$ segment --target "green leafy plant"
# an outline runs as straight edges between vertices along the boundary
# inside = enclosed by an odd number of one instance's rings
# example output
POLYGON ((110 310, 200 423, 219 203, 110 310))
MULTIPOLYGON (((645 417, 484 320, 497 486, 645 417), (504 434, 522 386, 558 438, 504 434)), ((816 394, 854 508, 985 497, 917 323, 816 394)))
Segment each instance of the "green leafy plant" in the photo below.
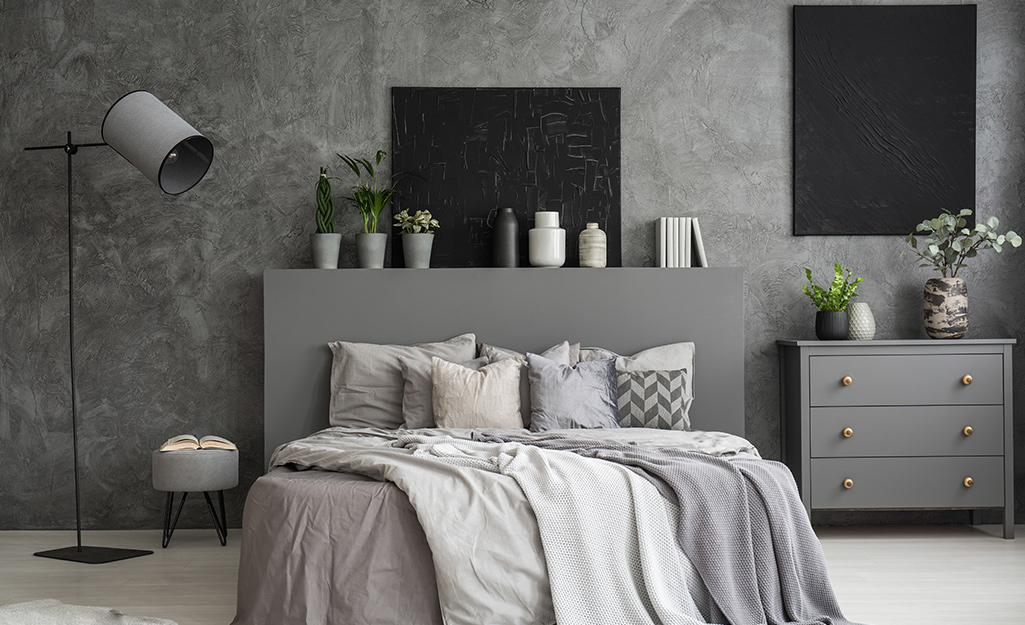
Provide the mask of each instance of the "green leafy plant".
POLYGON ((839 262, 834 264, 834 278, 828 289, 817 286, 812 279, 812 271, 809 267, 804 269, 810 285, 803 286, 803 292, 809 296, 819 311, 844 311, 852 298, 857 297, 856 288, 863 280, 860 276, 851 280, 851 270, 843 268, 839 262))
POLYGON ((433 233, 433 229, 441 226, 428 210, 419 210, 411 217, 406 208, 399 213, 394 216, 395 226, 400 229, 401 233, 405 234, 424 233, 433 233))
POLYGON ((931 267, 940 272, 943 277, 957 277, 958 270, 966 266, 965 260, 975 257, 980 250, 991 249, 999 253, 1006 243, 1017 249, 1022 243, 1022 238, 1012 230, 1003 235, 996 232, 1000 221, 995 217, 990 217, 983 222, 977 221, 973 229, 968 229, 966 217, 972 215, 971 209, 963 209, 956 215, 947 209, 943 209, 938 217, 924 221, 916 226, 916 233, 927 233, 920 242, 913 232, 904 239, 907 247, 900 256, 910 252, 923 260, 919 267, 931 267))
POLYGON ((320 167, 320 174, 316 188, 316 196, 317 208, 316 215, 317 233, 335 233, 334 218, 334 209, 330 179, 327 175, 327 168, 320 167))
POLYGON ((370 159, 353 157, 346 155, 336 154, 356 175, 360 181, 352 189, 352 196, 345 198, 352 202, 360 212, 363 220, 365 233, 378 233, 378 223, 379 217, 387 205, 400 192, 394 187, 397 181, 408 174, 423 178, 413 172, 405 171, 392 174, 386 185, 379 182, 378 177, 381 162, 387 155, 385 151, 380 150, 376 153, 373 163, 370 159), (364 181, 363 176, 364 172, 370 180, 364 181))

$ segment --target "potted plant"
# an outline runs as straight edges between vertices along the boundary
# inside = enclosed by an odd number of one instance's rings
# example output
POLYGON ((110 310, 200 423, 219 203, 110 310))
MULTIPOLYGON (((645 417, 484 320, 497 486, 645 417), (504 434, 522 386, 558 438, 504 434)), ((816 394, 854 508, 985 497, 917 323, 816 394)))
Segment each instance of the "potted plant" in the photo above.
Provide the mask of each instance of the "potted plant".
POLYGON ((858 277, 851 280, 851 270, 843 268, 839 262, 834 264, 834 278, 828 289, 816 285, 812 278, 812 272, 811 268, 804 268, 809 284, 803 286, 803 292, 810 297, 818 310, 816 317, 816 336, 821 340, 842 340, 848 338, 849 322, 846 309, 852 298, 857 296, 856 289, 858 284, 862 282, 862 278, 858 277))
POLYGON ((924 292, 924 320, 927 333, 933 339, 964 337, 968 328, 968 311, 967 288, 963 279, 957 276, 959 270, 966 266, 965 260, 976 257, 980 250, 991 249, 999 253, 1007 243, 1016 248, 1022 244, 1022 238, 1012 230, 1003 235, 998 233, 999 220, 995 217, 990 217, 984 222, 977 221, 972 229, 967 228, 967 218, 972 215, 971 209, 963 209, 956 215, 945 208, 938 217, 924 221, 916 226, 916 232, 925 236, 920 242, 914 232, 905 238, 906 248, 901 255, 910 252, 923 261, 919 267, 931 267, 941 273, 941 277, 927 280, 924 292))
POLYGON ((311 235, 311 245, 313 260, 313 267, 321 269, 332 269, 337 268, 340 248, 341 235, 335 232, 334 217, 334 210, 331 184, 326 168, 321 167, 316 189, 316 232, 311 235))
POLYGON ((383 268, 387 239, 387 233, 378 232, 378 223, 380 215, 386 207, 399 192, 395 187, 395 183, 405 175, 416 175, 411 172, 400 172, 390 175, 387 185, 379 182, 380 164, 387 154, 382 150, 378 150, 373 161, 365 158, 357 158, 340 154, 336 154, 356 175, 359 181, 352 189, 352 195, 348 198, 360 212, 363 220, 363 232, 356 235, 357 251, 360 268, 383 268), (364 172, 368 179, 364 181, 364 172))
POLYGON ((402 234, 403 253, 406 268, 429 268, 434 235, 432 230, 441 226, 428 210, 418 210, 414 215, 410 216, 408 210, 404 209, 394 216, 395 224, 402 234))

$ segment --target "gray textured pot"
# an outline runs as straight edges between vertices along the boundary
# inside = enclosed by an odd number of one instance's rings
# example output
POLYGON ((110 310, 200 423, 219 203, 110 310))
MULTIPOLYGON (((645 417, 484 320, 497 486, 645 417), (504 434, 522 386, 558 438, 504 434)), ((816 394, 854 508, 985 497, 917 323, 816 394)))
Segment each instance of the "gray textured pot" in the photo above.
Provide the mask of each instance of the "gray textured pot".
POLYGON ((341 234, 335 233, 312 233, 310 237, 313 262, 313 267, 319 269, 337 269, 338 263, 341 239, 341 234))
POLYGON ((815 327, 816 337, 821 340, 845 340, 848 338, 849 326, 849 320, 847 310, 841 311, 818 311, 816 315, 816 323, 815 327))
POLYGON ((356 243, 359 268, 383 268, 387 241, 387 233, 356 233, 356 243))
POLYGON ((968 327, 968 303, 966 282, 960 278, 932 278, 927 281, 924 290, 924 326, 929 337, 935 339, 960 339, 966 334, 968 327))
POLYGON ((406 268, 429 268, 434 237, 434 233, 405 233, 401 235, 402 239, 404 262, 406 268))

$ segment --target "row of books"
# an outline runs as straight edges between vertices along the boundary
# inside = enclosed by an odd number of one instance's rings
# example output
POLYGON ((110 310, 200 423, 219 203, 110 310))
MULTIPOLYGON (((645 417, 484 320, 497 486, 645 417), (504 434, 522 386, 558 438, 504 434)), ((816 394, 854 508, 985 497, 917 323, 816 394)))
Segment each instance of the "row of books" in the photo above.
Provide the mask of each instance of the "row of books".
POLYGON ((236 445, 230 441, 221 437, 211 435, 200 438, 190 434, 183 434, 169 438, 158 450, 162 452, 184 450, 214 449, 229 450, 237 450, 236 445))
POLYGON ((705 251, 697 218, 685 217, 662 217, 656 221, 656 254, 659 267, 708 267, 705 251))

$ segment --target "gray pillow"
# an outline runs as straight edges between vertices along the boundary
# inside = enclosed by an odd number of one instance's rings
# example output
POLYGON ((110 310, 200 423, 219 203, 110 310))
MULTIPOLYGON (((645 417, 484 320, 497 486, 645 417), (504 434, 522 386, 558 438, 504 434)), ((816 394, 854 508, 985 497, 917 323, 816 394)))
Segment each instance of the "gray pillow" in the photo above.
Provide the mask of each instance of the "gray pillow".
POLYGON ((432 358, 433 407, 437 426, 444 428, 522 428, 519 401, 519 388, 520 366, 518 362, 509 359, 474 370, 437 358, 432 358))
POLYGON ((328 343, 333 355, 331 374, 329 421, 332 426, 396 429, 403 425, 402 406, 403 380, 399 363, 400 356, 428 362, 434 356, 455 362, 469 361, 474 357, 475 335, 469 332, 443 342, 418 344, 413 346, 341 342, 328 343))
POLYGON ((618 374, 618 392, 619 426, 624 427, 636 427, 681 430, 690 430, 690 425, 687 411, 691 401, 685 382, 686 370, 676 369, 667 371, 633 371, 618 374))
POLYGON ((560 364, 534 354, 527 354, 531 387, 531 430, 537 432, 555 429, 582 428, 618 428, 618 410, 616 400, 616 382, 615 357, 577 364, 576 368, 560 364))
MULTIPOLYGON (((399 361, 403 379, 402 412, 406 428, 432 428, 436 427, 433 409, 433 393, 432 370, 431 362, 400 356, 399 361)), ((472 370, 477 370, 488 364, 487 358, 481 357, 472 360, 463 362, 459 364, 472 370)))
MULTIPOLYGON (((480 344, 480 356, 488 358, 489 363, 494 363, 509 358, 519 359, 522 365, 520 376, 520 394, 521 414, 524 428, 531 423, 531 399, 527 360, 525 354, 511 350, 484 344, 480 344)), ((572 365, 572 347, 566 340, 540 353, 541 356, 563 365, 572 365)))
POLYGON ((694 393, 693 379, 695 348, 693 342, 683 342, 652 347, 630 356, 621 356, 604 348, 585 347, 580 350, 580 362, 615 356, 617 373, 679 370, 683 372, 685 391, 684 407, 682 416, 689 424, 689 409, 693 401, 694 393))

